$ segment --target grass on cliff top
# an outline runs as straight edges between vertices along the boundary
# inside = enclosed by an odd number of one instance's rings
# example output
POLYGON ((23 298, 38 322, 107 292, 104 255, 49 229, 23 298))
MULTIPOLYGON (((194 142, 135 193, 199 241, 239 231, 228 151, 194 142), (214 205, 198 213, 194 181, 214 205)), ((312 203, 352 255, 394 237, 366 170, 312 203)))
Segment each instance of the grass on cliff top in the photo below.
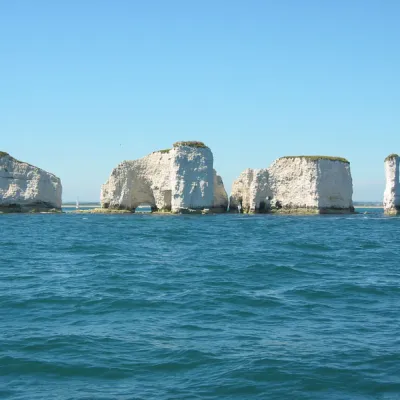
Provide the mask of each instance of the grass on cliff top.
POLYGON ((169 153, 171 149, 161 149, 163 150, 159 150, 152 152, 155 153, 160 153, 164 154, 165 153, 169 153))
POLYGON ((203 142, 197 141, 178 141, 180 142, 175 142, 172 147, 185 146, 200 148, 207 148, 207 147, 203 142))
MULTIPOLYGON (((12 156, 8 153, 6 152, 0 151, 0 159, 3 157, 8 156, 15 162, 25 164, 35 169, 35 171, 41 170, 40 169, 40 168, 29 163, 24 161, 19 160, 12 156)), ((47 171, 44 171, 51 175, 57 178, 55 175, 47 171)))
POLYGON ((21 162, 23 161, 21 161, 17 159, 16 159, 10 155, 10 154, 6 152, 0 151, 0 158, 7 156, 8 156, 13 160, 17 162, 23 163, 21 162))
POLYGON ((346 163, 350 163, 348 160, 342 157, 326 156, 307 156, 301 155, 303 156, 287 156, 281 157, 281 159, 296 158, 302 158, 313 161, 323 160, 338 161, 346 163))
POLYGON ((389 155, 385 158, 385 161, 387 161, 393 158, 395 158, 399 157, 399 155, 394 153, 389 155))

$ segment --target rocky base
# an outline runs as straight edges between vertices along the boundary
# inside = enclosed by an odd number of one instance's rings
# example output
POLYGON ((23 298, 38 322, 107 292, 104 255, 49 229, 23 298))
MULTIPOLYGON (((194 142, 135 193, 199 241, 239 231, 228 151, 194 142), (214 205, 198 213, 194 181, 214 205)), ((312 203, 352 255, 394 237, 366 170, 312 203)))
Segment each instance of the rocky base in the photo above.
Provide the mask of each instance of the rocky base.
POLYGON ((103 208, 91 208, 93 209, 78 210, 70 211, 71 213, 84 214, 132 214, 133 212, 134 211, 123 209, 103 208))
POLYGON ((384 212, 385 215, 392 215, 397 216, 395 215, 400 215, 400 207, 394 207, 396 208, 385 209, 384 212))
POLYGON ((323 208, 319 209, 319 214, 346 214, 355 213, 355 211, 354 207, 350 207, 350 208, 341 209, 333 208, 323 208))
MULTIPOLYGON (((290 214, 295 215, 314 215, 337 214, 348 214, 355 213, 354 207, 344 209, 336 208, 291 208, 285 207, 283 208, 276 208, 249 210, 242 210, 242 214, 281 214, 286 215, 290 214)), ((154 209, 150 212, 146 212, 146 214, 169 215, 177 215, 181 214, 190 215, 201 215, 210 214, 225 213, 226 211, 224 207, 219 208, 201 209, 182 208, 177 211, 173 211, 166 209, 154 209)), ((71 213, 94 214, 134 214, 136 210, 131 210, 111 208, 93 208, 91 209, 70 211, 71 213)), ((238 213, 237 209, 232 209, 229 213, 238 213)), ((398 212, 400 215, 400 209, 398 212)), ((143 213, 139 211, 138 213, 143 213)))
POLYGON ((152 208, 151 212, 143 212, 132 210, 112 208, 95 208, 82 210, 78 210, 70 211, 70 213, 89 214, 133 214, 138 213, 155 214, 159 215, 161 214, 166 215, 193 214, 209 214, 224 213, 227 211, 223 206, 218 208, 204 209, 194 209, 182 208, 177 211, 171 211, 171 209, 160 209, 152 208))
MULTIPOLYGON (((284 208, 259 209, 253 210, 242 210, 242 213, 247 214, 283 214, 288 215, 286 214, 303 215, 313 215, 336 214, 350 214, 355 212, 354 207, 342 209, 334 208, 284 208)), ((234 209, 229 211, 231 213, 239 213, 234 209)))
POLYGON ((227 207, 223 206, 219 207, 214 207, 210 209, 210 213, 226 213, 227 211, 227 207))
POLYGON ((62 212, 61 208, 55 208, 53 204, 42 202, 38 202, 36 203, 26 204, 20 205, 22 204, 0 204, 0 213, 44 213, 60 213, 62 212))
POLYGON ((208 214, 225 213, 227 208, 223 207, 213 207, 211 208, 200 208, 196 209, 190 208, 181 208, 178 210, 171 212, 174 214, 208 214))

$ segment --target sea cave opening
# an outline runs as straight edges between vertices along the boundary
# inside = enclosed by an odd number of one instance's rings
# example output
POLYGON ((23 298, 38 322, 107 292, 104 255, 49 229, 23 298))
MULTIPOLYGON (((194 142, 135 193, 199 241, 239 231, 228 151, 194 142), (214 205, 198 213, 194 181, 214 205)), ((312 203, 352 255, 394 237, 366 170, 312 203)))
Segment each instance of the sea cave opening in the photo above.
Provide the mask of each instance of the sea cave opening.
POLYGON ((150 213, 154 211, 154 206, 150 205, 152 204, 147 204, 143 203, 145 204, 141 204, 134 209, 135 213, 150 213))

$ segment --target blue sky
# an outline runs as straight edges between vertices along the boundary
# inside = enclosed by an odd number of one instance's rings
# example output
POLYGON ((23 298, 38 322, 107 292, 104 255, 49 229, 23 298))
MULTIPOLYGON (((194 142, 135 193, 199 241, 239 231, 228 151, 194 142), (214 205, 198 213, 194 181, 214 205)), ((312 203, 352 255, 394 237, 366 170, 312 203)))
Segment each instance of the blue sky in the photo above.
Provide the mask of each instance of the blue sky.
POLYGON ((350 159, 354 185, 354 200, 381 200, 384 188, 383 160, 387 154, 400 151, 398 136, 400 121, 400 2, 396 0, 240 1, 167 1, 101 0, 27 1, 0 1, 0 149, 56 174, 63 180, 63 200, 98 200, 101 184, 106 181, 113 167, 123 160, 139 158, 155 150, 169 147, 177 140, 201 140, 212 148, 217 171, 223 178, 228 194, 235 178, 247 167, 268 167, 274 159, 286 155, 337 155, 350 159))

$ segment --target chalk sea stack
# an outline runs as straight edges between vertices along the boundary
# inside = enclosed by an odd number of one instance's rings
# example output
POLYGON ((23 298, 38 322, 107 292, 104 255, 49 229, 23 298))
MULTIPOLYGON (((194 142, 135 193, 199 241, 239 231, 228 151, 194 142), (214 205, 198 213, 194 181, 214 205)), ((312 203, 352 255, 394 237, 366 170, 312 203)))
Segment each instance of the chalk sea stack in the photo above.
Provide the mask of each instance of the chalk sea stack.
POLYGON ((228 198, 221 178, 213 168, 213 155, 211 151, 204 143, 192 141, 190 142, 176 142, 171 149, 156 151, 138 160, 124 161, 114 168, 107 182, 102 186, 100 199, 102 208, 129 210, 134 212, 137 207, 144 204, 150 205, 153 211, 160 211, 177 213, 182 212, 191 212, 208 210, 212 212, 225 212, 228 205, 228 198))
POLYGON ((400 195, 399 172, 399 163, 400 159, 397 154, 392 154, 387 157, 386 158, 384 163, 385 167, 386 186, 385 188, 383 204, 384 208, 384 213, 390 215, 400 215, 400 195))
POLYGON ((5 152, 0 152, 0 212, 36 212, 61 211, 61 203, 62 187, 60 179, 54 175, 39 168, 22 161, 16 159, 5 152))
POLYGON ((288 156, 277 159, 269 168, 261 169, 246 169, 233 184, 229 207, 231 212, 261 213, 270 212, 297 213, 347 213, 354 212, 352 197, 353 189, 349 162, 345 158, 322 156, 288 156))

